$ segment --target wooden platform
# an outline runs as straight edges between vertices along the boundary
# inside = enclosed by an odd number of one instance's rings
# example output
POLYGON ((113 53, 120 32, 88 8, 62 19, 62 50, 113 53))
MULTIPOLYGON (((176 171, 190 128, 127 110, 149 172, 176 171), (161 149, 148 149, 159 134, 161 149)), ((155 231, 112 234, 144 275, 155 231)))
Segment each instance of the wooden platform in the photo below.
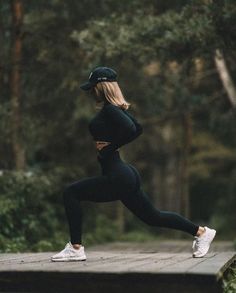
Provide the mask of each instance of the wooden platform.
POLYGON ((115 243, 90 247, 85 250, 87 257, 87 261, 77 262, 55 263, 50 261, 50 256, 55 252, 39 253, 5 254, 0 254, 0 292, 70 292, 97 293, 104 292, 121 293, 132 292, 139 293, 143 292, 147 293, 170 292, 202 292, 213 293, 222 292, 221 287, 221 281, 222 275, 226 269, 232 262, 236 261, 236 253, 233 248, 232 243, 228 242, 218 242, 212 243, 211 249, 205 257, 201 258, 192 258, 191 253, 191 241, 156 241, 158 242, 138 243, 115 243))

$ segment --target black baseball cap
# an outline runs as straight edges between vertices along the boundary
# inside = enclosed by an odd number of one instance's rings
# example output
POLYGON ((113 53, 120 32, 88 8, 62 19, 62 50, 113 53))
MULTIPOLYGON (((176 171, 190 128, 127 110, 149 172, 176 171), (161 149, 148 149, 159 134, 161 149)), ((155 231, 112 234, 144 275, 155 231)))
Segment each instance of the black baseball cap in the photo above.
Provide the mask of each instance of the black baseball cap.
POLYGON ((85 90, 89 90, 93 87, 98 83, 104 81, 116 81, 117 79, 117 75, 116 71, 110 68, 106 67, 97 67, 90 73, 88 82, 85 83, 80 86, 81 89, 85 90))

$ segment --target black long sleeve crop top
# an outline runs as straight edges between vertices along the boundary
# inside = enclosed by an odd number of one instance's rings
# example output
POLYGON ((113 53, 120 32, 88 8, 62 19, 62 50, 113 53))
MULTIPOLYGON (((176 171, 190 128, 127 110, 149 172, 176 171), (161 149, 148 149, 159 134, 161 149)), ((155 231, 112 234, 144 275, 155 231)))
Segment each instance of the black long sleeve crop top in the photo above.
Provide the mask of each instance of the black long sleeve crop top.
POLYGON ((108 141, 112 143, 102 148, 98 153, 98 159, 102 159, 107 157, 119 147, 128 143, 132 141, 143 133, 143 129, 141 125, 128 111, 110 103, 105 103, 102 108, 89 123, 89 130, 95 141, 108 141))

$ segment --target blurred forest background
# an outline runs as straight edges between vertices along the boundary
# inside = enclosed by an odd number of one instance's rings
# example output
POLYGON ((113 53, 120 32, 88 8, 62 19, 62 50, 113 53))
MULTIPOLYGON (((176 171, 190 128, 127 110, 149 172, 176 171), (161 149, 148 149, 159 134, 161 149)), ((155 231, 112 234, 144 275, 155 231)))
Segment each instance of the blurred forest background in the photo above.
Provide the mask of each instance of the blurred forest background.
MULTIPOLYGON (((200 225, 208 225, 218 230, 218 239, 235 239, 236 223, 236 91, 235 87, 236 65, 236 2, 232 0, 146 0, 106 0, 102 1, 88 0, 43 0, 39 1, 19 0, 0 1, 0 216, 0 251, 38 251, 59 249, 70 239, 62 199, 62 192, 66 185, 82 178, 101 174, 93 141, 88 132, 88 123, 96 113, 94 101, 79 88, 80 83, 86 81, 91 70, 97 66, 108 66, 116 69, 119 75, 119 83, 128 102, 132 104, 129 110, 143 126, 144 132, 137 140, 121 148, 120 152, 123 159, 137 167, 142 177, 142 187, 158 209, 176 211, 200 225)), ((89 245, 106 241, 122 240, 143 241, 165 237, 191 239, 185 232, 148 226, 137 218, 119 202, 105 203, 82 202, 84 214, 83 231, 83 245, 89 245)))

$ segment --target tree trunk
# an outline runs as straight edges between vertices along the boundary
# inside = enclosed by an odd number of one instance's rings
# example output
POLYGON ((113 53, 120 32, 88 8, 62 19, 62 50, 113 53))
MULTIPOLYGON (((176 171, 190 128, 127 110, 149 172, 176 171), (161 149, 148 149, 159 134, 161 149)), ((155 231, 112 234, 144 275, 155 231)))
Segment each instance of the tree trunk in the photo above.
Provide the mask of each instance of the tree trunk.
POLYGON ((189 196, 189 166, 189 154, 191 146, 192 134, 192 118, 190 112, 186 112, 183 116, 182 120, 183 134, 183 147, 181 165, 180 169, 181 191, 181 214, 188 218, 190 218, 189 196))
POLYGON ((23 6, 21 0, 11 0, 12 20, 12 34, 11 57, 11 72, 10 76, 11 104, 11 112, 12 146, 15 164, 15 168, 18 170, 21 170, 25 168, 25 152, 23 144, 22 131, 21 115, 20 111, 21 89, 21 76, 20 76, 22 52, 22 31, 21 33, 23 18, 23 6))
POLYGON ((3 41, 3 25, 2 16, 2 12, 0 12, 0 43, 1 47, 0 52, 0 95, 2 94, 3 86, 3 74, 4 76, 3 69, 3 61, 4 55, 3 50, 4 52, 3 46, 4 42, 3 41))
POLYGON ((123 204, 119 201, 117 204, 117 215, 116 219, 118 228, 118 232, 120 235, 124 233, 125 231, 125 208, 123 204))
POLYGON ((233 81, 231 77, 228 69, 222 52, 218 49, 216 49, 214 58, 216 66, 218 72, 223 85, 225 90, 226 90, 229 100, 233 108, 236 109, 236 90, 233 81))
POLYGON ((162 163, 153 162, 152 173, 152 180, 151 184, 154 196, 154 203, 156 207, 162 210, 168 210, 178 212, 180 212, 180 205, 181 201, 180 196, 180 189, 178 179, 178 159, 176 155, 176 151, 173 142, 175 134, 175 131, 172 123, 166 123, 166 125, 162 127, 162 135, 164 142, 165 146, 164 147, 165 151, 162 155, 162 163))

